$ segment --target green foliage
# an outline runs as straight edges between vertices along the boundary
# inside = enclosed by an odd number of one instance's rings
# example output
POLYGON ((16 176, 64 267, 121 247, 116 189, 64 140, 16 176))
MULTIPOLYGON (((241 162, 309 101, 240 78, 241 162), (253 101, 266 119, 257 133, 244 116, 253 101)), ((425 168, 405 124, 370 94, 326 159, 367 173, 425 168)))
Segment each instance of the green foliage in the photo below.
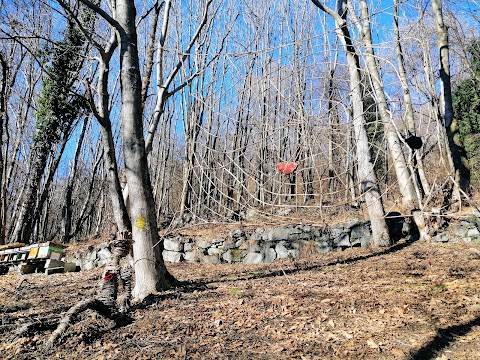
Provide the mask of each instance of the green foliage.
POLYGON ((480 133, 475 134, 471 134, 465 137, 464 145, 467 152, 467 155, 469 159, 471 175, 471 184, 477 187, 477 191, 479 191, 480 181, 480 133))
POLYGON ((79 29, 71 21, 64 33, 64 39, 60 42, 54 45, 51 49, 47 49, 44 54, 44 60, 48 65, 45 66, 49 75, 44 78, 38 101, 38 108, 36 114, 36 131, 34 139, 34 148, 48 148, 59 140, 61 133, 69 128, 78 116, 81 108, 85 106, 80 98, 71 96, 70 92, 76 77, 83 63, 83 59, 80 54, 85 42, 85 38, 79 29))
POLYGON ((471 181, 473 185, 480 185, 480 143, 479 145, 480 137, 480 40, 476 40, 468 49, 469 54, 470 66, 473 74, 458 84, 453 93, 453 103, 455 114, 459 122, 460 137, 465 147, 470 164, 472 177, 471 181))

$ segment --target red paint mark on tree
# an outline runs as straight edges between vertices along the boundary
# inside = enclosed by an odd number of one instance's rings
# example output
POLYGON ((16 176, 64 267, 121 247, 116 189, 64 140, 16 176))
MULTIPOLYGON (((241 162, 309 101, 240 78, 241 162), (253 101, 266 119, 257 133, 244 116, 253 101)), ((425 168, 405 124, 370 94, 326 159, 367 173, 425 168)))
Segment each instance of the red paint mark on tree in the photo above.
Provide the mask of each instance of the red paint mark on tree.
POLYGON ((297 167, 297 163, 293 162, 281 162, 277 164, 276 165, 276 166, 279 172, 286 175, 290 174, 295 171, 297 167))
POLYGON ((116 273, 112 272, 107 271, 104 276, 104 281, 112 281, 114 279, 115 275, 115 274, 116 273))

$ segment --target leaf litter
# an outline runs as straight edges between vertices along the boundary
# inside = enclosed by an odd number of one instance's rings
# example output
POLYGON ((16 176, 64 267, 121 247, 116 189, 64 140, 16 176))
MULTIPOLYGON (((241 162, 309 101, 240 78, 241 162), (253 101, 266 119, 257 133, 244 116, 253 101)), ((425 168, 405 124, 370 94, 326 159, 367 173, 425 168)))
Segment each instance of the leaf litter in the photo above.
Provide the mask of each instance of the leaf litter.
POLYGON ((169 269, 184 285, 152 296, 132 310, 132 323, 116 329, 111 322, 92 312, 87 312, 69 329, 51 353, 42 355, 41 346, 53 330, 48 321, 54 324, 69 307, 80 300, 93 295, 102 269, 46 276, 42 274, 20 275, 12 272, 0 278, 0 318, 0 354, 7 359, 63 358, 74 359, 474 359, 480 359, 480 267, 479 247, 460 243, 432 244, 416 242, 401 244, 391 251, 358 248, 296 260, 288 259, 260 265, 232 265, 168 264, 169 269), (33 324, 28 331, 18 331, 24 324, 33 324))

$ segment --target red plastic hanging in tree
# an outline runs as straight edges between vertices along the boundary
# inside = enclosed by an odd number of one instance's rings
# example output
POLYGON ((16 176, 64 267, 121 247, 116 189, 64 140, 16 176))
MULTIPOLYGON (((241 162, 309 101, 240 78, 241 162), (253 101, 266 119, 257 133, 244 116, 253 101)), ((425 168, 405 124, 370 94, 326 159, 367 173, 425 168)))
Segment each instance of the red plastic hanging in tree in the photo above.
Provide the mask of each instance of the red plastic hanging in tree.
POLYGON ((287 175, 292 173, 296 170, 297 166, 297 163, 293 162, 281 162, 277 164, 276 163, 276 167, 281 174, 283 174, 287 175))

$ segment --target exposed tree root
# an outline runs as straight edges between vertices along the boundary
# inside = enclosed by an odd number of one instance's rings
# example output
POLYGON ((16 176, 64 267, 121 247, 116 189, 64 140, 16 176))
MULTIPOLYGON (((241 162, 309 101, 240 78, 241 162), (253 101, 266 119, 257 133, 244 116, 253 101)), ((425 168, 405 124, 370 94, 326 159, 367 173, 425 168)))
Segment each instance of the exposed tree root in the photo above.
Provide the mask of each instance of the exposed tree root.
POLYGON ((110 244, 113 255, 111 262, 105 267, 101 281, 98 295, 94 298, 82 300, 70 308, 60 321, 56 329, 46 342, 44 350, 49 351, 61 336, 73 322, 75 318, 83 312, 89 309, 97 312, 101 315, 111 320, 114 320, 117 326, 125 324, 128 320, 127 312, 130 306, 131 290, 132 269, 129 263, 120 268, 120 259, 126 256, 130 251, 132 241, 130 232, 121 233, 118 240, 113 240, 110 244))

